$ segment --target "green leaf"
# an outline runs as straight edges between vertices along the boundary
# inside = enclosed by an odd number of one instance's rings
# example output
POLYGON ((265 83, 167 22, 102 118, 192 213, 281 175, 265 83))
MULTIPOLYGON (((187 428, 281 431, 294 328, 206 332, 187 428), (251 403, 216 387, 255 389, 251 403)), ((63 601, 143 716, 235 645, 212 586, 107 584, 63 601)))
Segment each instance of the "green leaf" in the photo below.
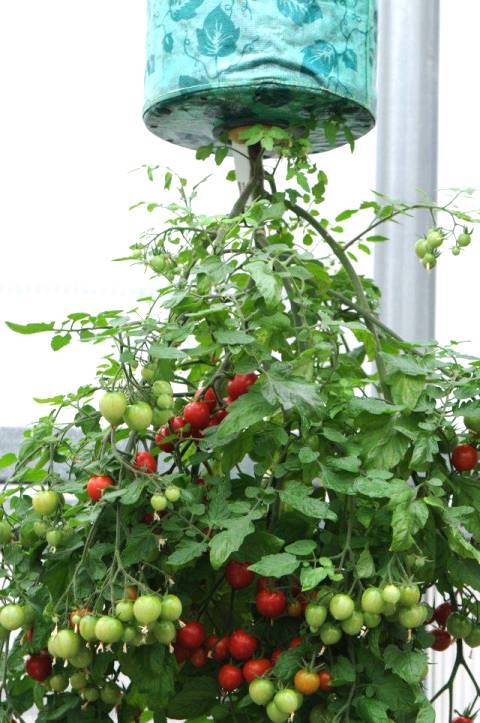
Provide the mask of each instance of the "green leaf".
POLYGON ((374 479, 360 478, 355 482, 354 487, 355 492, 362 494, 368 497, 375 498, 390 497, 392 494, 392 485, 389 483, 379 479, 374 479))
POLYGON ((312 463, 318 459, 319 453, 314 451, 308 447, 303 447, 299 452, 298 456, 301 464, 304 465, 312 463))
POLYGON ((6 453, 0 457, 0 468, 2 469, 14 465, 17 459, 16 455, 13 453, 6 453))
POLYGON ((357 561, 356 567, 356 571, 359 578, 369 578, 374 576, 376 571, 374 561, 370 552, 368 548, 365 548, 360 555, 357 561))
POLYGON ((199 557, 208 549, 208 545, 204 542, 195 542, 197 541, 187 539, 180 542, 174 552, 169 556, 167 561, 169 565, 178 566, 184 565, 199 557))
POLYGON ((265 399, 272 404, 279 403, 285 411, 293 410, 305 410, 307 413, 313 409, 318 410, 322 406, 323 400, 318 387, 314 384, 300 380, 283 377, 273 372, 267 376, 267 381, 265 385, 259 385, 265 399))
POLYGON ((271 555, 262 558, 258 563, 251 565, 249 569, 261 576, 279 578, 284 576, 293 574, 299 565, 299 561, 294 555, 287 553, 281 553, 277 554, 271 555))
POLYGON ((63 335, 56 335, 52 337, 51 343, 51 347, 53 351, 57 351, 69 344, 72 338, 70 333, 67 333, 63 335))
POLYGON ((300 575, 300 579, 302 591, 308 591, 316 588, 328 575, 329 570, 324 567, 320 567, 314 568, 309 567, 305 568, 302 568, 300 575))
POLYGON ((245 265, 245 270, 250 273, 256 285, 259 292, 264 299, 267 307, 272 308, 280 303, 283 286, 281 278, 276 274, 272 270, 264 261, 253 261, 245 265))
POLYGON ((17 333, 24 334, 32 334, 52 331, 55 327, 55 322, 47 323, 30 323, 25 325, 21 325, 11 322, 6 321, 6 324, 11 330, 17 333))
POLYGON ((275 676, 282 680, 286 681, 292 678, 301 665, 302 660, 305 654, 305 644, 301 644, 284 652, 279 656, 274 667, 274 672, 275 676))
POLYGON ((285 551, 293 555, 304 556, 311 555, 317 546, 316 542, 312 540, 299 540, 285 547, 285 551))
POLYGON ((404 457, 410 445, 410 441, 406 437, 395 430, 392 424, 385 424, 381 427, 362 434, 360 438, 363 450, 365 450, 365 459, 368 465, 374 468, 390 470, 394 468, 404 457))
POLYGON ((215 338, 218 343, 223 345, 230 346, 250 344, 255 341, 254 337, 242 331, 238 331, 230 330, 224 329, 226 330, 217 330, 215 333, 215 338))
POLYGON ((215 444, 216 441, 228 440, 232 435, 237 436, 242 432, 267 417, 269 417, 276 411, 277 407, 266 402, 256 385, 250 389, 248 393, 243 395, 229 406, 229 414, 217 428, 216 433, 208 437, 209 442, 215 444))
POLYGON ((394 645, 389 645, 384 652, 384 659, 386 668, 391 670, 408 684, 413 685, 421 683, 425 674, 425 670, 428 663, 428 658, 425 652, 401 649, 394 645))
POLYGON ((332 686, 337 687, 354 683, 356 679, 356 672, 354 667, 350 660, 344 656, 340 656, 331 667, 330 671, 332 675, 332 686))
POLYGON ((372 698, 361 697, 356 700, 356 707, 363 723, 389 723, 390 719, 387 714, 388 707, 383 703, 372 698))
POLYGON ((379 399, 367 398, 363 398, 355 397, 350 403, 350 408, 356 411, 363 412, 367 412, 374 415, 393 414, 402 411, 403 407, 397 405, 393 405, 379 399))
POLYGON ((244 561, 253 562, 259 561, 262 557, 279 552, 284 546, 284 540, 264 530, 260 530, 247 536, 244 541, 240 549, 241 556, 244 561))
POLYGON ((412 410, 416 407, 420 397, 425 387, 425 377, 421 376, 408 376, 401 373, 396 373, 390 381, 393 401, 397 404, 412 410))
POLYGON ((439 444, 437 439, 433 434, 423 433, 417 437, 411 459, 411 467, 419 471, 423 471, 433 462, 439 451, 439 444))
POLYGON ((325 519, 336 520, 337 518, 334 512, 330 510, 328 503, 322 500, 315 499, 310 496, 312 492, 301 483, 292 482, 287 485, 285 490, 279 491, 279 496, 282 502, 301 513, 309 517, 316 519, 325 519))
POLYGON ((204 160, 210 156, 213 152, 214 148, 213 143, 203 146, 199 147, 196 152, 196 159, 199 160, 204 160))
POLYGON ((150 345, 150 356, 154 359, 183 359, 187 358, 187 354, 180 349, 175 347, 172 347, 157 343, 150 345))
POLYGON ((213 569, 218 570, 229 558, 231 554, 239 549, 247 535, 253 532, 255 528, 250 518, 246 518, 233 520, 229 524, 228 529, 215 535, 210 543, 210 561, 213 569))
POLYGON ((189 677, 186 681, 184 686, 171 700, 167 709, 167 714, 169 718, 182 720, 208 714, 215 703, 218 695, 218 685, 213 677, 201 676, 203 677, 189 677))
POLYGON ((435 711, 432 705, 427 701, 426 701, 418 713, 416 720, 416 723, 435 723, 436 719, 435 711))

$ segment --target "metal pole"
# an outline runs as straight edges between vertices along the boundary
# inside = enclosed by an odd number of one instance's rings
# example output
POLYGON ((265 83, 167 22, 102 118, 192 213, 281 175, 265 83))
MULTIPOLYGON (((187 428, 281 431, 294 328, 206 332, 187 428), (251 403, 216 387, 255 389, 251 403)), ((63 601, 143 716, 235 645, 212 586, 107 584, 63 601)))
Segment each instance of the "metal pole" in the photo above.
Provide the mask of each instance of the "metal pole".
MULTIPOLYGON (((377 170, 377 190, 394 199, 413 202, 419 199, 422 191, 433 199, 437 186, 439 39, 439 0, 379 0, 379 84, 377 170)), ((430 215, 419 213, 413 218, 402 219, 402 225, 388 224, 384 233, 392 240, 387 244, 377 246, 375 257, 375 278, 383 294, 381 315, 383 320, 404 338, 413 341, 427 341, 435 337, 435 275, 422 267, 415 255, 413 245, 433 223, 430 215)))

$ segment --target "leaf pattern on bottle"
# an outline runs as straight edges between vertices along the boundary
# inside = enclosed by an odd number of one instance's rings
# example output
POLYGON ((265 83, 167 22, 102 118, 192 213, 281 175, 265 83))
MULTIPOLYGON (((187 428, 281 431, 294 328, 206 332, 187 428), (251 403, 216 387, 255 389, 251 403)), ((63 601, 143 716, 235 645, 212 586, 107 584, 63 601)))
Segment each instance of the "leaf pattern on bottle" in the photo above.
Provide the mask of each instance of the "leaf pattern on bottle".
POLYGON ((311 23, 323 17, 323 14, 320 6, 317 0, 277 0, 278 8, 283 15, 289 18, 299 25, 307 23, 311 23))
POLYGON ((235 52, 240 35, 240 29, 235 27, 232 21, 219 4, 206 18, 202 29, 197 30, 197 36, 200 54, 215 57, 224 57, 230 55, 235 52))
POLYGON ((198 10, 205 0, 169 0, 169 7, 171 16, 174 21, 186 20, 194 18, 197 10, 198 10))

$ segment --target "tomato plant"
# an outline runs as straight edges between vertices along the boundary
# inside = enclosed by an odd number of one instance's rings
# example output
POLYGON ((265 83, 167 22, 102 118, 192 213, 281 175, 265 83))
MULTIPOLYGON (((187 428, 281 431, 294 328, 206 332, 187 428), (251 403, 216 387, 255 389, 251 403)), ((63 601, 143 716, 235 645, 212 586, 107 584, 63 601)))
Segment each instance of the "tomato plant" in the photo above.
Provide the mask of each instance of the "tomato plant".
MULTIPOLYGON (((480 499, 478 493, 479 361, 455 346, 406 344, 378 318, 380 298, 377 286, 356 271, 356 260, 379 240, 377 228, 388 221, 400 222, 421 207, 437 218, 415 249, 423 265, 431 269, 451 245, 454 255, 467 252, 479 214, 461 210, 461 192, 436 203, 407 204, 378 196, 329 220, 323 204, 328 188, 327 178, 308 156, 308 121, 301 130, 256 128, 244 131, 252 178, 229 214, 206 215, 196 211, 196 189, 169 171, 162 175, 162 196, 146 206, 160 216, 159 226, 134 242, 127 260, 155 273, 151 292, 127 311, 79 312, 58 323, 9 324, 23 334, 50 333, 57 352, 75 339, 105 351, 95 380, 43 401, 41 418, 26 431, 20 450, 0 461, 12 469, 2 493, 0 527, 2 598, 0 620, 2 721, 18 720, 35 704, 39 721, 118 720, 237 720, 246 723, 293 719, 294 723, 433 720, 433 707, 423 687, 431 653, 456 647, 451 677, 432 697, 448 694, 452 719, 457 671, 471 669, 464 648, 480 646, 480 499), (433 588, 443 603, 432 612, 424 601, 433 588), (273 147, 280 163, 262 158, 273 147)), ((229 149, 219 141, 217 160, 229 149)))

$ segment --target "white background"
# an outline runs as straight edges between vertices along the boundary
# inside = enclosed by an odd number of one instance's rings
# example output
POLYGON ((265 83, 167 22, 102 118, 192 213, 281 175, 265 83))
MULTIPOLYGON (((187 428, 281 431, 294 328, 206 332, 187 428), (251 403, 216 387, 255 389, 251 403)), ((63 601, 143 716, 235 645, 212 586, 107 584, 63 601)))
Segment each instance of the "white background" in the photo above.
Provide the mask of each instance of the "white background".
MULTIPOLYGON (((229 208, 234 188, 221 182, 225 172, 194 161, 193 152, 164 144, 146 131, 141 120, 145 19, 144 3, 122 0, 84 0, 81 4, 65 0, 4 2, 0 5, 0 66, 2 70, 2 110, 0 118, 0 320, 47 321, 58 319, 72 311, 128 307, 148 286, 148 279, 138 268, 109 263, 110 259, 123 254, 142 227, 152 224, 152 217, 128 210, 129 204, 141 199, 156 200, 160 191, 133 170, 145 163, 169 165, 194 180, 213 170, 216 174, 215 186, 201 197, 201 207, 209 213, 229 208)), ((480 187, 478 136, 478 34, 480 7, 476 0, 442 0, 442 28, 440 171, 439 187, 480 187)), ((40 411, 31 399, 66 391, 93 378, 99 350, 76 344, 53 355, 46 336, 20 337, 0 325, 0 426, 27 425, 40 411)), ((446 255, 438 270, 437 337, 442 343, 452 339, 472 340, 471 351, 480 354, 480 326, 478 322, 478 282, 480 255, 480 233, 473 248, 458 260, 446 255)), ((348 150, 336 150, 318 159, 330 178, 329 211, 335 212, 367 198, 375 185, 375 131, 359 142, 353 159, 348 150)), ((457 705, 471 693, 459 685, 457 705)), ((438 722, 447 723, 446 713, 439 710, 438 722)), ((364 262, 364 272, 371 273, 371 259, 364 262)), ((441 678, 443 666, 435 668, 441 678)))

